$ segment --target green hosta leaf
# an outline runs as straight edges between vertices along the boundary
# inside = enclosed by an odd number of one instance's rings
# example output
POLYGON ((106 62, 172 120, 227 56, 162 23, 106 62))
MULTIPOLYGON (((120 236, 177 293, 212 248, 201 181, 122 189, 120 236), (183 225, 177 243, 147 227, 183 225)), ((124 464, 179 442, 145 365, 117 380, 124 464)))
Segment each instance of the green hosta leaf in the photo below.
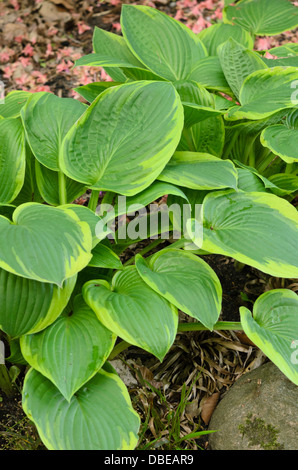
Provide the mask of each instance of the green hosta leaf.
POLYGON ((286 114, 286 124, 288 128, 298 130, 298 109, 296 108, 292 109, 294 110, 288 110, 288 112, 286 114))
POLYGON ((0 120, 0 203, 3 204, 9 203, 14 200, 21 190, 24 182, 25 174, 25 145, 23 128, 19 120, 12 118, 0 120))
POLYGON ((272 194, 253 192, 247 193, 227 191, 208 194, 203 202, 204 239, 202 249, 210 252, 217 253, 232 257, 241 262, 247 264, 273 276, 289 278, 298 278, 298 254, 296 249, 298 233, 298 214, 296 209, 288 202, 272 194))
POLYGON ((269 49, 268 52, 272 55, 282 58, 288 57, 292 57, 296 55, 298 55, 298 44, 296 43, 288 43, 281 46, 279 46, 269 49))
POLYGON ((193 103, 189 103, 183 102, 184 114, 184 124, 186 128, 193 126, 193 125, 211 117, 212 117, 224 114, 223 111, 216 110, 212 108, 197 105, 193 103))
POLYGON ((72 179, 84 183, 91 188, 116 192, 128 196, 133 195, 143 190, 153 182, 171 157, 178 143, 183 125, 183 112, 181 103, 177 93, 172 85, 166 82, 149 82, 145 81, 126 84, 107 90, 94 100, 90 107, 66 135, 60 162, 62 171, 72 179))
POLYGON ((227 119, 235 120, 240 119, 263 119, 283 109, 294 107, 295 103, 293 99, 293 85, 298 79, 298 72, 296 67, 276 67, 271 69, 259 70, 249 75, 245 80, 241 88, 239 97, 241 106, 236 106, 230 109, 227 114, 227 119))
POLYGON ((123 450, 132 449, 137 445, 140 420, 137 414, 133 409, 127 389, 116 373, 107 371, 102 369, 73 396, 70 402, 66 400, 56 387, 46 378, 34 369, 30 369, 26 376, 23 389, 23 408, 26 414, 36 425, 40 436, 43 442, 49 450, 123 450))
POLYGON ((109 356, 115 343, 116 337, 99 322, 95 314, 86 304, 81 296, 76 296, 74 302, 73 310, 69 314, 65 312, 52 324, 40 333, 23 336, 20 341, 21 349, 23 356, 30 365, 50 380, 69 402, 72 396, 89 380, 97 373, 109 356))
POLYGON ((288 163, 298 162, 298 156, 297 152, 298 144, 298 129, 289 129, 282 124, 270 126, 263 130, 260 138, 262 145, 270 149, 274 154, 279 156, 283 160, 288 163))
POLYGON ((238 189, 239 189, 245 192, 265 192, 267 191, 264 184, 260 178, 254 173, 248 169, 244 168, 237 168, 238 176, 238 189))
POLYGON ((248 31, 256 35, 276 35, 295 28, 298 26, 298 8, 287 0, 264 0, 247 0, 239 2, 235 6, 230 5, 223 9, 223 22, 239 25, 248 31))
POLYGON ((262 57, 262 61, 269 67, 284 66, 288 67, 286 66, 298 67, 298 56, 293 56, 295 57, 290 57, 275 59, 269 59, 262 57))
POLYGON ((121 20, 122 30, 124 38, 136 57, 149 69, 153 72, 168 80, 174 81, 187 78, 199 60, 207 56, 205 47, 194 33, 182 23, 153 8, 139 5, 123 5, 122 9, 121 20))
MULTIPOLYGON (((52 205, 57 206, 60 204, 59 193, 59 175, 57 171, 53 171, 42 165, 35 159, 35 172, 38 189, 44 201, 52 205)), ((84 194, 87 188, 84 185, 65 176, 65 184, 67 200, 68 204, 72 202, 81 195, 84 194)))
POLYGON ((30 279, 56 284, 61 286, 64 280, 72 276, 85 267, 91 259, 91 234, 88 225, 78 219, 73 212, 36 203, 28 203, 20 206, 14 211, 12 224, 6 217, 0 216, 0 267, 14 274, 30 279))
POLYGON ((171 183, 175 183, 183 187, 201 190, 209 189, 232 188, 237 188, 237 171, 233 164, 230 160, 222 160, 209 154, 192 152, 176 152, 157 179, 171 183))
POLYGON ((106 237, 107 234, 101 237, 101 233, 98 229, 98 223, 102 220, 99 216, 87 207, 81 205, 71 204, 67 204, 59 207, 64 210, 73 212, 76 217, 78 217, 81 222, 87 223, 91 231, 92 239, 92 248, 94 248, 102 239, 106 237))
POLYGON ((187 201, 187 198, 184 193, 181 189, 171 184, 158 181, 156 181, 146 189, 140 193, 135 196, 129 197, 122 201, 119 197, 118 200, 114 207, 115 215, 122 215, 126 213, 131 213, 131 210, 136 211, 144 207, 160 198, 161 196, 172 194, 180 197, 187 201))
POLYGON ((270 191, 274 192, 279 195, 283 195, 295 193, 298 191, 298 176, 293 174, 287 173, 276 173, 269 177, 268 179, 278 188, 278 193, 273 187, 270 191))
POLYGON ((215 109, 222 110, 227 110, 231 107, 236 105, 235 101, 229 100, 226 98, 222 96, 218 95, 213 95, 215 103, 215 109))
POLYGON ((262 175, 253 167, 245 165, 242 163, 236 160, 234 160, 234 163, 241 167, 241 168, 249 170, 252 173, 259 178, 262 182, 265 189, 273 190, 272 189, 278 190, 277 186, 276 186, 268 179, 262 175))
POLYGON ((95 98, 104 91, 108 88, 115 86, 117 86, 121 84, 121 82, 94 82, 86 85, 80 86, 73 89, 79 94, 90 103, 94 101, 95 98))
POLYGON ((205 120, 198 123, 183 131, 179 145, 177 148, 178 151, 189 151, 201 153, 207 153, 217 157, 221 157, 225 141, 225 129, 223 119, 220 115, 214 117, 205 119, 205 120))
POLYGON ((266 292, 259 297, 255 303, 253 309, 253 317, 247 308, 240 307, 241 323, 246 334, 286 376, 298 386, 298 356, 297 352, 298 344, 298 295, 289 289, 277 289, 266 292))
POLYGON ((25 146, 26 159, 25 176, 23 185, 20 191, 17 196, 12 202, 16 206, 29 202, 37 202, 41 203, 43 200, 39 192, 37 185, 35 171, 35 164, 36 160, 27 142, 25 146))
POLYGON ((122 269, 122 264, 119 258, 115 252, 109 247, 99 243, 92 251, 92 258, 90 262, 89 261, 89 266, 111 269, 122 269))
MULTIPOLYGON (((114 79, 122 83, 127 79, 121 70, 122 67, 131 68, 140 68, 144 66, 138 61, 137 62, 138 66, 132 63, 124 57, 115 58, 96 53, 92 53, 82 57, 75 62, 75 67, 81 66, 100 67, 104 67, 106 70, 113 71, 113 69, 117 70, 117 77, 119 72, 123 75, 124 80, 122 81, 120 80, 120 76, 117 78, 114 79)), ((122 37, 116 36, 122 39, 122 37)))
POLYGON ((126 341, 143 349, 153 354, 160 360, 162 360, 172 345, 176 335, 178 323, 178 316, 176 308, 159 295, 149 288, 139 275, 134 265, 130 266, 121 271, 118 271, 113 278, 111 286, 105 281, 99 280, 90 281, 83 286, 83 295, 86 302, 95 312, 101 322, 109 329, 126 341))
POLYGON ((59 166, 58 159, 60 147, 63 139, 69 129, 82 114, 87 106, 76 100, 69 98, 60 98, 50 93, 44 92, 40 92, 32 95, 22 110, 21 114, 27 137, 33 153, 40 163, 50 169, 55 171, 59 171, 59 166))
POLYGON ((209 56, 197 62, 196 66, 187 78, 190 80, 197 82, 208 89, 222 92, 232 96, 232 92, 226 79, 224 74, 218 56, 209 56))
MULTIPOLYGON (((93 49, 96 54, 100 54, 102 58, 109 57, 115 59, 113 60, 121 59, 137 67, 143 67, 142 65, 132 53, 127 45, 125 40, 123 37, 113 33, 108 32, 99 28, 95 27, 93 37, 93 49)), ((110 68, 104 66, 107 73, 115 80, 121 82, 125 82, 126 80, 125 74, 123 72, 120 68, 110 68)))
MULTIPOLYGON (((155 204, 149 207, 150 212, 147 214, 145 207, 156 200, 165 195, 174 195, 179 196, 186 204, 188 200, 183 191, 179 188, 171 184, 157 181, 155 181, 150 187, 135 196, 130 197, 124 200, 120 197, 114 207, 114 216, 120 216, 124 214, 131 215, 139 215, 134 219, 136 220, 135 229, 137 233, 137 239, 130 239, 131 234, 128 229, 128 225, 118 224, 118 229, 115 234, 115 238, 119 244, 128 246, 138 241, 152 237, 164 232, 168 233, 172 228, 168 216, 170 211, 166 203, 162 203, 158 206, 155 204), (144 230, 141 229, 145 226, 144 230)), ((131 228, 132 221, 129 225, 131 228)))
POLYGON ((229 38, 233 38, 236 42, 242 44, 246 48, 252 50, 254 44, 253 40, 251 36, 248 32, 237 25, 233 25, 229 24, 219 23, 220 24, 215 24, 201 31, 198 36, 206 47, 209 56, 217 56, 217 47, 226 42, 229 38))
POLYGON ((212 94, 204 87, 195 81, 189 80, 182 80, 173 83, 179 95, 182 102, 193 103, 198 105, 215 109, 215 96, 212 94))
POLYGON ((27 99, 33 94, 26 91, 16 90, 7 94, 5 98, 5 102, 0 105, 0 117, 7 118, 15 118, 20 116, 20 112, 22 108, 26 103, 27 99))
POLYGON ((138 67, 143 67, 143 65, 131 51, 123 37, 113 33, 104 30, 97 27, 95 27, 93 38, 93 48, 95 53, 102 56, 103 58, 110 57, 116 59, 124 60, 129 63, 138 67))
POLYGON ((267 67, 263 61, 257 53, 245 47, 234 40, 234 38, 230 38, 218 48, 218 52, 220 63, 226 79, 231 89, 236 97, 239 97, 239 93, 243 82, 247 76, 256 71, 262 69, 266 69, 267 67))
POLYGON ((136 258, 136 267, 143 280, 154 290, 178 308, 185 313, 198 320, 211 330, 218 319, 221 309, 222 289, 218 278, 215 273, 205 261, 195 255, 180 250, 166 249, 150 257, 148 262, 139 255, 136 258))
POLYGON ((6 360, 12 364, 14 364, 29 365, 23 357, 20 349, 19 338, 16 339, 13 339, 9 341, 9 345, 10 353, 9 357, 5 358, 6 360))
POLYGON ((145 80, 151 80, 166 81, 166 79, 161 77, 158 75, 149 70, 144 68, 132 67, 122 67, 121 69, 127 79, 136 81, 145 80))
POLYGON ((11 337, 14 338, 27 334, 35 333, 42 330, 55 321, 65 307, 73 290, 76 280, 76 276, 71 277, 65 281, 62 288, 52 284, 40 282, 15 275, 0 268, 0 328, 11 337))
POLYGON ((182 101, 184 109, 184 126, 189 127, 199 122, 208 118, 223 114, 225 112, 215 109, 215 100, 213 95, 207 91, 204 87, 193 81, 184 80, 182 81, 175 82, 174 85, 182 101))

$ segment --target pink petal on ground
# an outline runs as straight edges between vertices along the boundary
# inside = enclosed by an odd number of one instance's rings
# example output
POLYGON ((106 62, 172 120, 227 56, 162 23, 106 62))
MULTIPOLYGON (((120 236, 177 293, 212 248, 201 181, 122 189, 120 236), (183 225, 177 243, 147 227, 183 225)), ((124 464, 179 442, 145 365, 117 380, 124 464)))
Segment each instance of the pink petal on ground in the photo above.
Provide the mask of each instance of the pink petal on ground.
POLYGON ((24 68, 28 66, 31 62, 31 58, 30 57, 24 58, 26 57, 21 57, 20 56, 19 61, 24 68))
POLYGON ((113 28, 118 32, 122 31, 121 30, 121 24, 119 23, 112 23, 113 28))
POLYGON ((192 27, 192 31, 196 34, 198 33, 206 27, 206 23, 203 17, 201 15, 200 17, 192 27))
POLYGON ((19 8, 20 8, 17 0, 10 0, 10 4, 13 6, 15 10, 19 10, 19 8))
POLYGON ((49 43, 47 45, 46 54, 45 52, 46 57, 50 57, 48 56, 53 55, 52 45, 49 43))
POLYGON ((27 56, 32 57, 34 53, 34 48, 29 44, 28 43, 22 51, 23 54, 27 56))
POLYGON ((51 90, 49 86, 45 85, 42 85, 34 87, 32 91, 37 92, 51 92, 51 90))
POLYGON ((101 77, 103 81, 113 81, 111 77, 106 73, 104 69, 102 69, 101 72, 101 77))
POLYGON ((279 58, 275 55, 273 55, 267 51, 266 52, 264 56, 265 58, 270 59, 276 59, 279 58))
POLYGON ((211 10, 215 9, 214 8, 214 4, 213 0, 206 0, 202 2, 201 3, 201 7, 204 8, 211 10))
POLYGON ((260 38, 256 39, 256 49, 259 50, 266 50, 271 48, 271 38, 269 38, 263 37, 265 38, 260 38))
POLYGON ((80 21, 77 23, 78 31, 79 35, 83 34, 86 31, 91 29, 91 27, 87 25, 82 21, 80 21))

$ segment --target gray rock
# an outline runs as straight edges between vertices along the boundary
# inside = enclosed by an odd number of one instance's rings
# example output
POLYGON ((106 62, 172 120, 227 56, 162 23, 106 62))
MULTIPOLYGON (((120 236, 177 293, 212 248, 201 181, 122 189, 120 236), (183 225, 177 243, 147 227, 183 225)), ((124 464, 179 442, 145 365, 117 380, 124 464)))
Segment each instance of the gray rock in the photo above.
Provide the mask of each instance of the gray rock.
POLYGON ((254 370, 243 375, 235 383, 224 395, 215 409, 209 424, 209 430, 219 430, 209 435, 209 442, 212 450, 298 450, 298 387, 288 379, 284 375, 273 363, 269 362, 254 370))

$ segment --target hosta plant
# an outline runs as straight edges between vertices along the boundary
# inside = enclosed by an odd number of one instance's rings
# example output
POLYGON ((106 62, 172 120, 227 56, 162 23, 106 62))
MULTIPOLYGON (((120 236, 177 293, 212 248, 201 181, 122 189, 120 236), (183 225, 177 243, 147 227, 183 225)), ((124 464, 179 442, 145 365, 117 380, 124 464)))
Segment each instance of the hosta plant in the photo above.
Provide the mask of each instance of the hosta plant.
POLYGON ((298 215, 293 201, 298 192, 297 136, 298 132, 298 47, 290 44, 259 52, 253 51, 254 35, 277 34, 298 26, 297 7, 285 0, 250 0, 243 0, 234 5, 227 1, 222 23, 216 24, 196 35, 181 23, 152 8, 125 4, 120 15, 123 37, 95 28, 92 53, 77 61, 76 66, 103 66, 114 81, 89 84, 76 89, 88 103, 47 93, 11 92, 0 107, 0 327, 11 347, 10 361, 27 365, 22 394, 24 411, 35 424, 47 449, 133 449, 137 446, 140 420, 125 386, 109 362, 126 347, 134 345, 163 360, 175 340, 177 331, 193 330, 240 329, 298 386, 298 296, 290 289, 277 289, 261 294, 251 310, 241 306, 239 322, 220 322, 222 290, 218 277, 203 258, 207 254, 221 254, 273 276, 284 278, 298 278, 298 215), (167 194, 168 218, 161 220, 159 210, 148 214, 146 207, 167 194), (143 242, 141 251, 123 264, 122 255, 130 245, 143 242), (91 191, 88 207, 75 203, 77 197, 91 191), (192 322, 179 323, 179 310, 191 317, 192 322), (168 239, 161 250, 157 245, 168 239))

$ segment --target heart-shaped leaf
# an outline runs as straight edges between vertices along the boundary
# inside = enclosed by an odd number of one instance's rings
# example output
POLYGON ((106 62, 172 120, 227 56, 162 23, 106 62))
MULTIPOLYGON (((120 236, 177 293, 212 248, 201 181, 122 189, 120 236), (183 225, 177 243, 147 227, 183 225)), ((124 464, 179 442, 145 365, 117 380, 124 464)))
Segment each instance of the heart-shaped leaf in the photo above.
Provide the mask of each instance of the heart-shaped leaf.
POLYGON ((298 213, 294 206, 287 201, 272 194, 261 192, 252 192, 248 193, 227 191, 209 193, 203 201, 203 215, 204 237, 202 249, 214 253, 218 253, 232 257, 243 263, 247 264, 273 276, 289 278, 298 278, 298 253, 296 248, 298 235, 298 213))
POLYGON ((147 286, 138 273, 135 266, 130 266, 114 274, 111 287, 106 281, 100 280, 94 280, 86 283, 83 288, 83 295, 86 302, 94 311, 102 323, 109 329, 126 341, 143 349, 155 355, 158 359, 162 360, 172 345, 176 335, 178 323, 178 318, 177 309, 166 300, 147 286))
POLYGON ((258 346, 279 369, 293 382, 298 386, 298 297, 296 293, 288 289, 277 289, 266 292, 259 297, 255 303, 253 309, 253 317, 247 308, 240 307, 241 321, 244 331, 251 341, 258 346))
POLYGON ((99 228, 102 227, 101 218, 94 212, 85 206, 73 204, 67 204, 59 207, 67 212, 72 212, 80 221, 86 223, 89 227, 91 231, 92 239, 92 248, 94 248, 101 240, 107 236, 107 233, 102 233, 99 228))
POLYGON ((23 128, 19 120, 12 118, 0 120, 0 204, 6 204, 12 202, 20 192, 24 182, 25 174, 25 145, 23 128))
POLYGON ((298 8, 293 4, 287 0, 264 0, 249 0, 237 3, 237 5, 228 5, 223 11, 223 19, 225 23, 229 23, 239 25, 248 31, 255 35, 275 35, 294 28, 298 27, 298 8))
POLYGON ((28 141, 34 155, 41 164, 54 171, 59 171, 59 164, 58 159, 60 147, 63 139, 69 129, 83 113, 87 106, 77 100, 69 98, 60 98, 48 92, 39 92, 33 94, 27 101, 21 112, 22 120, 25 128, 28 141))
POLYGON ((70 402, 66 400, 57 388, 46 378, 34 369, 30 369, 25 378, 23 390, 23 408, 28 417, 35 423, 42 441, 49 450, 123 450, 134 449, 137 443, 140 421, 139 417, 132 407, 127 389, 115 372, 107 371, 102 369, 73 396, 70 402))
POLYGON ((136 258, 136 267, 143 280, 153 289, 182 311, 201 322, 208 328, 212 330, 213 326, 218 319, 221 309, 222 289, 218 278, 215 273, 205 261, 193 254, 184 251, 171 249, 165 249, 150 257, 148 263, 138 254, 136 258))
POLYGON ((175 88, 169 82, 151 82, 145 81, 130 83, 111 88, 99 95, 84 114, 70 130, 66 136, 60 162, 62 171, 72 179, 84 183, 90 188, 116 192, 128 196, 133 195, 143 190, 153 182, 171 157, 179 141, 183 125, 183 108, 175 88))
POLYGON ((67 212, 62 209, 35 203, 27 203, 18 207, 13 213, 13 222, 0 215, 0 267, 14 274, 30 279, 56 284, 61 287, 64 280, 72 276, 85 267, 91 259, 91 234, 89 226, 85 223, 80 221, 72 211, 67 212))
POLYGON ((194 33, 182 23, 155 9, 141 5, 122 5, 121 22, 123 35, 128 45, 136 57, 149 69, 153 72, 168 80, 173 81, 179 80, 187 78, 190 73, 195 66, 197 61, 207 56, 207 52, 205 47, 194 33))
POLYGON ((69 402, 75 392, 98 372, 110 354, 116 340, 116 336, 101 324, 92 310, 86 304, 81 295, 75 297, 72 311, 64 313, 51 325, 39 333, 23 336, 20 341, 22 354, 28 363, 36 370, 52 381, 69 402))
POLYGON ((62 288, 52 284, 40 282, 15 275, 0 268, 0 328, 12 338, 15 338, 27 334, 35 333, 42 330, 55 321, 65 307, 73 290, 76 280, 76 275, 66 280, 62 288))

